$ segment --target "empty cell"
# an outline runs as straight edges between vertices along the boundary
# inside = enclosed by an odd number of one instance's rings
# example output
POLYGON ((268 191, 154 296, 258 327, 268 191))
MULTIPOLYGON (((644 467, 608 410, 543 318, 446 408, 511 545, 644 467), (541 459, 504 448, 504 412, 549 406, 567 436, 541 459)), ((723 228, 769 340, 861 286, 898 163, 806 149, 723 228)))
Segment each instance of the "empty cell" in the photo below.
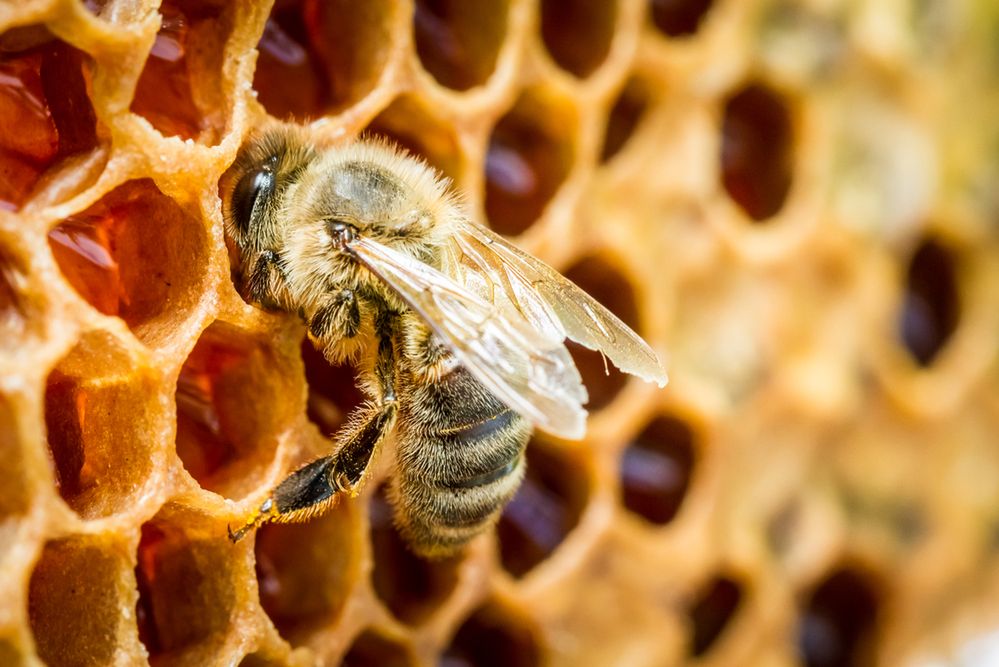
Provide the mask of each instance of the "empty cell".
POLYGON ((543 663, 543 657, 534 626, 519 614, 496 603, 487 603, 468 617, 458 629, 440 660, 441 667, 532 667, 543 663))
POLYGON ((664 525, 673 520, 683 502, 690 483, 695 456, 694 437, 690 428, 683 420, 669 416, 661 416, 649 424, 630 444, 623 452, 621 463, 621 484, 622 502, 627 509, 653 524, 664 525))
POLYGON ((168 652, 179 653, 223 634, 228 630, 237 604, 237 594, 228 575, 238 571, 231 562, 237 552, 228 541, 223 530, 219 530, 217 537, 208 538, 200 527, 195 527, 182 515, 167 509, 142 526, 135 571, 135 579, 139 594, 136 609, 139 637, 154 664, 157 657, 168 652))
MULTIPOLYGON (((633 291, 627 279, 610 263, 598 257, 587 257, 575 263, 565 271, 564 275, 603 305, 635 331, 640 332, 638 308, 633 291)), ((619 371, 598 352, 570 342, 569 348, 589 394, 589 400, 585 407, 591 411, 596 411, 610 404, 628 382, 628 376, 619 371)))
POLYGON ((711 648, 730 624, 740 605, 742 593, 740 584, 729 577, 722 576, 715 578, 708 583, 691 605, 688 612, 692 630, 690 649, 692 657, 702 656, 711 648))
POLYGON ((97 145, 96 118, 88 93, 92 63, 87 55, 57 39, 42 26, 27 26, 8 31, 0 37, 0 122, 5 127, 18 129, 0 134, 0 210, 16 210, 29 198, 43 173, 63 158, 89 150, 97 145))
POLYGON ((417 624, 427 619, 451 594, 457 583, 460 557, 431 560, 417 556, 410 549, 393 524, 392 511, 385 497, 385 490, 381 489, 373 497, 369 505, 369 517, 373 558, 372 582, 376 593, 396 618, 407 624, 417 624))
POLYGON ((341 663, 341 667, 413 667, 416 663, 413 654, 405 645, 384 636, 373 630, 365 630, 354 641, 341 663))
POLYGON ((154 345, 172 335, 180 321, 188 315, 200 296, 199 284, 203 279, 207 256, 205 232, 200 222, 185 211, 174 201, 161 193, 150 180, 137 180, 119 186, 86 210, 66 218, 49 232, 49 245, 63 275, 80 295, 99 311, 107 315, 121 317, 143 342, 154 345))
POLYGON ((459 0, 417 0, 413 20, 414 41, 419 58, 424 68, 442 85, 457 90, 466 90, 485 83, 495 69, 498 53, 503 43, 506 32, 508 5, 507 0, 490 0, 475 2, 463 2, 459 0))
POLYGON ((713 4, 713 0, 650 0, 650 7, 651 19, 658 30, 670 37, 682 37, 691 35, 697 32, 713 4))
POLYGON ((516 577, 523 576, 553 553, 577 525, 588 501, 589 491, 588 473, 581 462, 561 452, 547 448, 535 440, 530 443, 527 452, 527 472, 522 486, 502 514, 497 529, 499 540, 501 561, 504 568, 516 577))
POLYGON ((640 79, 632 77, 627 82, 617 98, 608 116, 600 158, 601 162, 606 162, 619 153, 634 133, 645 114, 650 101, 650 95, 647 84, 640 79))
POLYGON ((813 590, 804 603, 798 629, 798 650, 805 667, 837 667, 851 665, 873 664, 871 646, 878 614, 878 599, 875 589, 867 577, 853 570, 844 568, 833 572, 813 590))
POLYGON ((48 443, 59 493, 69 506, 86 520, 129 510, 137 498, 142 495, 154 464, 157 444, 156 436, 164 427, 165 416, 157 413, 155 397, 158 388, 150 373, 120 350, 106 333, 87 333, 47 378, 45 398, 45 421, 48 443))
MULTIPOLYGON (((45 547, 32 573, 29 586, 28 614, 39 657, 49 665, 80 665, 113 664, 115 655, 126 641, 126 635, 135 631, 127 615, 122 615, 122 608, 130 587, 127 565, 111 545, 101 547, 78 538, 49 542, 45 547)), ((119 661, 127 657, 119 654, 119 661)))
POLYGON ((331 105, 332 101, 329 81, 319 55, 310 37, 301 0, 277 0, 269 16, 257 48, 259 54, 254 77, 254 86, 259 100, 271 115, 288 120, 310 120, 320 117, 331 105))
POLYGON ((199 139, 209 143, 215 142, 223 124, 222 109, 221 69, 225 41, 231 29, 231 18, 222 3, 193 0, 167 0, 159 7, 161 26, 138 81, 130 110, 144 117, 164 136, 175 136, 185 139, 199 139))
POLYGON ((485 165, 486 177, 485 209, 491 227, 502 234, 516 235, 526 231, 540 216, 567 176, 575 157, 573 144, 577 122, 575 109, 567 102, 534 91, 522 94, 514 106, 495 126, 491 135, 485 165))
POLYGON ((400 8, 400 4, 391 0, 369 0, 363 3, 352 0, 303 0, 304 21, 309 40, 328 77, 330 102, 334 110, 349 106, 365 97, 376 85, 386 64, 393 45, 392 27, 396 23, 395 14, 400 8))
POLYGON ((308 638, 309 632, 328 626, 337 618, 359 576, 358 528, 355 511, 344 505, 353 502, 348 499, 317 518, 302 524, 269 524, 258 530, 255 543, 256 571, 261 605, 283 637, 294 645, 303 644, 308 638))
POLYGON ((954 253, 937 239, 928 238, 923 240, 912 256, 908 267, 899 326, 899 334, 902 342, 914 360, 921 366, 930 366, 958 326, 960 311, 960 299, 954 253))
POLYGON ((446 176, 454 180, 460 175, 462 166, 461 153, 457 139, 450 127, 431 115, 425 107, 415 99, 403 96, 398 98, 373 120, 367 130, 370 134, 385 137, 423 160, 446 176))
POLYGON ((616 22, 617 2, 605 0, 541 0, 541 32, 544 43, 553 60, 562 68, 578 77, 586 77, 599 67, 609 53, 616 22))
POLYGON ((753 221, 761 221, 776 215, 783 205, 791 186, 794 158, 794 130, 790 113, 786 102, 778 92, 761 83, 751 83, 730 96, 725 103, 723 113, 720 162, 722 183, 727 193, 753 221))
POLYGON ((202 487, 230 498, 239 498, 257 488, 277 446, 277 436, 294 416, 297 403, 288 399, 302 390, 291 374, 290 362, 279 357, 267 343, 228 325, 216 322, 204 332, 185 362, 178 377, 176 394, 177 422, 176 450, 186 469, 202 487))
POLYGON ((331 436, 342 426, 346 419, 356 407, 360 405, 364 398, 357 386, 357 373, 350 363, 331 365, 320 351, 307 339, 302 342, 301 350, 306 379, 308 386, 307 411, 308 418, 317 426, 323 435, 331 436))

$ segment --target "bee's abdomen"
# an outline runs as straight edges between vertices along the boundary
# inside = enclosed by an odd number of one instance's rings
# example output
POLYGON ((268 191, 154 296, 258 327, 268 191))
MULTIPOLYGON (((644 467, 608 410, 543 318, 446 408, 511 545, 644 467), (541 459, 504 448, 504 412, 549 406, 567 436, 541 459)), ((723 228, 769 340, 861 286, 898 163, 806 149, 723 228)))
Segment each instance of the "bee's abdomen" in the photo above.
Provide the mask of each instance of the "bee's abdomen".
POLYGON ((417 551, 430 554, 444 554, 454 551, 492 524, 519 486, 524 472, 524 452, 531 430, 529 424, 488 392, 463 368, 457 368, 438 383, 410 388, 403 400, 399 424, 398 463, 393 485, 398 522, 406 538, 417 551))

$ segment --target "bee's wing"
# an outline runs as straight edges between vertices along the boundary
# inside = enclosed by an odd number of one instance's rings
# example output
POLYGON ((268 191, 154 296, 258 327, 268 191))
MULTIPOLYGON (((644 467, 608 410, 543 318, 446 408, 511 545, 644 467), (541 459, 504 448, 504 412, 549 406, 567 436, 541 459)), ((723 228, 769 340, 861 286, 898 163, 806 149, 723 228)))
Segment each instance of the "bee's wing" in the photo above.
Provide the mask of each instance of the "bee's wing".
POLYGON ((493 232, 470 222, 465 222, 452 240, 467 263, 472 262, 496 286, 506 290, 508 299, 521 308, 525 317, 532 323, 543 322, 546 328, 552 319, 559 325, 564 335, 586 347, 604 354, 621 370, 664 386, 667 381, 667 375, 657 355, 640 337, 618 318, 569 280, 543 262, 520 250, 493 232), (547 320, 536 312, 542 309, 548 313, 547 320), (525 295, 536 295, 532 300, 525 295))
POLYGON ((531 327, 514 312, 505 312, 435 269, 409 256, 364 238, 356 238, 348 245, 361 262, 399 295, 431 328, 444 342, 466 369, 500 400, 541 428, 562 437, 578 439, 585 433, 586 412, 581 406, 587 397, 578 372, 561 340, 556 341, 531 327))

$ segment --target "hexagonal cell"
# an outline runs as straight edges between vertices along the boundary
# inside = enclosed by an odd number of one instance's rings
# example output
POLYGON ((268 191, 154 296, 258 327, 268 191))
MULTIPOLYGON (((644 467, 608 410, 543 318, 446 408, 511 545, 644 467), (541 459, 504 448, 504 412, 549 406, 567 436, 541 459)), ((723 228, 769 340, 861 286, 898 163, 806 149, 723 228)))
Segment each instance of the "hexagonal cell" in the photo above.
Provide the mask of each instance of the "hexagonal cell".
POLYGON ((413 154, 422 158, 433 167, 454 181, 460 176, 462 169, 462 154, 455 136, 450 126, 442 122, 414 98, 404 96, 398 98, 373 120, 368 129, 369 133, 385 137, 395 142, 413 154))
POLYGON ((867 576, 848 568, 842 568, 832 573, 812 591, 805 602, 798 630, 798 650, 804 664, 808 667, 838 667, 842 665, 856 665, 872 663, 872 642, 877 619, 879 602, 876 590, 867 576))
POLYGON ((498 54, 506 34, 508 0, 493 0, 474 2, 463 2, 459 0, 417 0, 413 20, 414 39, 418 55, 423 66, 439 83, 452 89, 466 90, 485 83, 494 71, 498 54))
POLYGON ((331 365, 322 353, 306 339, 302 344, 301 350, 308 390, 307 409, 308 418, 318 427, 321 433, 328 436, 334 434, 343 424, 352 411, 365 399, 358 386, 356 370, 349 364, 331 365))
POLYGON ((397 4, 385 0, 357 3, 346 0, 277 0, 258 44, 259 57, 254 78, 254 88, 268 113, 286 120, 311 120, 356 103, 375 87, 388 58, 397 4))
POLYGON ((742 598, 741 584, 728 577, 720 576, 710 581, 702 590, 691 605, 688 612, 692 629, 690 654, 696 658, 708 652, 729 625, 739 608, 742 598))
POLYGON ((302 524, 272 524, 262 527, 257 533, 255 547, 257 579, 261 605, 283 637, 295 646, 305 642, 312 631, 327 626, 337 618, 355 583, 359 580, 358 521, 349 499, 318 517, 302 524))
POLYGON ((88 333, 60 362, 48 377, 45 398, 45 419, 48 442, 60 495, 82 518, 90 519, 125 511, 145 492, 146 482, 160 453, 155 438, 164 428, 164 415, 157 412, 157 386, 151 375, 121 350, 110 336, 104 333, 88 333))
POLYGON ((617 3, 603 0, 541 0, 541 32, 544 43, 552 59, 562 68, 580 78, 586 78, 601 65, 608 55, 615 28, 617 15, 617 3))
POLYGON ((272 9, 257 47, 259 55, 254 76, 254 86, 259 100, 270 114, 283 119, 311 120, 320 117, 332 104, 330 84, 320 57, 311 39, 301 0, 278 0, 272 9))
POLYGON ((501 561, 504 568, 517 578, 523 576, 553 553, 578 523, 588 501, 589 493, 588 472, 583 463, 565 452, 548 447, 534 439, 527 449, 527 471, 523 484, 514 498, 506 507, 497 526, 501 561))
POLYGON ((205 2, 198 0, 165 0, 160 6, 161 26, 138 81, 130 110, 144 117, 164 136, 177 136, 184 139, 197 139, 211 145, 218 140, 224 123, 224 103, 221 77, 224 45, 232 26, 231 10, 216 0, 205 2))
POLYGON ((265 342, 223 323, 217 322, 206 329, 182 367, 177 382, 177 453, 187 470, 203 488, 230 498, 239 498, 257 488, 277 445, 277 436, 302 406, 288 398, 302 391, 291 371, 288 361, 278 357, 276 351, 265 342))
POLYGON ((240 579, 247 574, 232 564, 237 552, 227 539, 224 530, 205 530, 195 517, 183 514, 168 507, 142 526, 135 571, 135 578, 139 595, 136 606, 139 639, 146 648, 152 663, 170 662, 169 655, 175 655, 195 647, 227 632, 246 584, 240 579))
POLYGON ((467 618, 453 637, 450 645, 441 657, 440 663, 441 667, 532 667, 543 663, 544 658, 536 632, 531 623, 515 611, 493 601, 482 606, 467 618))
MULTIPOLYGON (((128 566, 113 545, 99 546, 82 539, 67 539, 47 543, 32 573, 29 586, 28 614, 39 657, 50 665, 74 665, 113 664, 115 657, 126 663, 129 639, 136 631, 129 617, 121 611, 130 594, 131 585, 128 566)), ((139 656, 132 654, 132 660, 139 660, 139 656)))
POLYGON ((692 35, 698 31, 706 15, 712 7, 713 0, 651 0, 650 5, 651 18, 656 28, 664 34, 670 37, 683 37, 692 35))
POLYGON ((372 498, 369 504, 369 517, 374 565, 371 576, 375 592, 396 618, 405 623, 415 625, 427 619, 451 594, 457 583, 460 557, 431 560, 417 556, 410 549, 393 524, 393 512, 386 498, 386 491, 383 487, 372 498))
POLYGON ((411 650, 407 646, 369 629, 360 634, 354 641, 341 663, 341 667, 414 667, 417 663, 411 650))
POLYGON ((92 63, 87 55, 57 39, 42 26, 27 26, 8 31, 0 37, 0 118, 5 127, 17 128, 16 132, 4 132, 0 139, 0 209, 17 210, 29 198, 43 173, 59 160, 95 147, 97 143, 96 118, 88 93, 92 63))
POLYGON ((155 345, 168 338, 198 300, 207 262, 207 240, 201 223, 160 192, 151 181, 146 179, 124 183, 86 210, 68 217, 48 233, 49 245, 62 273, 79 294, 103 314, 121 317, 144 343, 155 345))
POLYGON ((644 115, 651 100, 648 84, 639 78, 631 76, 617 98, 608 116, 600 158, 600 162, 606 162, 618 154, 634 133, 644 115))
MULTIPOLYGON (((579 260, 565 271, 564 275, 607 308, 635 331, 641 332, 639 313, 633 290, 628 281, 614 265, 602 258, 593 256, 579 260)), ((628 376, 618 370, 599 353, 571 342, 568 346, 589 394, 589 400, 586 406, 589 411, 596 411, 610 404, 628 382, 628 376)))
POLYGON ((486 177, 485 210, 492 229, 504 234, 516 235, 526 231, 540 216, 567 176, 575 158, 573 142, 577 124, 577 112, 568 101, 559 99, 540 89, 523 93, 511 110, 504 115, 493 129, 485 162, 486 177))
POLYGON ((726 100, 723 113, 721 152, 721 179, 727 193, 753 221, 762 221, 775 215, 782 207, 792 184, 794 137, 794 129, 787 102, 777 91, 760 82, 752 82, 734 93, 726 100))
POLYGON ((660 416, 650 423, 630 444, 623 452, 621 463, 621 484, 622 502, 627 509, 653 524, 664 525, 673 520, 680 508, 690 483, 695 456, 694 434, 686 422, 674 416, 660 416))
POLYGON ((960 297, 958 289, 954 254, 939 240, 927 237, 920 244, 912 256, 908 266, 904 297, 899 325, 899 337, 914 360, 921 366, 929 366, 949 339, 958 325, 960 313, 960 297))

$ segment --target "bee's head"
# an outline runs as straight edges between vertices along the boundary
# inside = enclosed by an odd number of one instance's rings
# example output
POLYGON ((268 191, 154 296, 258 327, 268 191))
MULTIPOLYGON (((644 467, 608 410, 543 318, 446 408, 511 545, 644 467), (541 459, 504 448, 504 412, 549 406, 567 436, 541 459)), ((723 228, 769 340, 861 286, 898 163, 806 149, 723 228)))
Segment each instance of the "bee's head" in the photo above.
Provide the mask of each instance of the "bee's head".
POLYGON ((221 187, 227 234, 243 257, 254 252, 274 249, 281 241, 277 214, 287 187, 295 182, 306 167, 316 159, 317 155, 294 130, 275 130, 249 139, 240 150, 236 160, 223 177, 221 187))

